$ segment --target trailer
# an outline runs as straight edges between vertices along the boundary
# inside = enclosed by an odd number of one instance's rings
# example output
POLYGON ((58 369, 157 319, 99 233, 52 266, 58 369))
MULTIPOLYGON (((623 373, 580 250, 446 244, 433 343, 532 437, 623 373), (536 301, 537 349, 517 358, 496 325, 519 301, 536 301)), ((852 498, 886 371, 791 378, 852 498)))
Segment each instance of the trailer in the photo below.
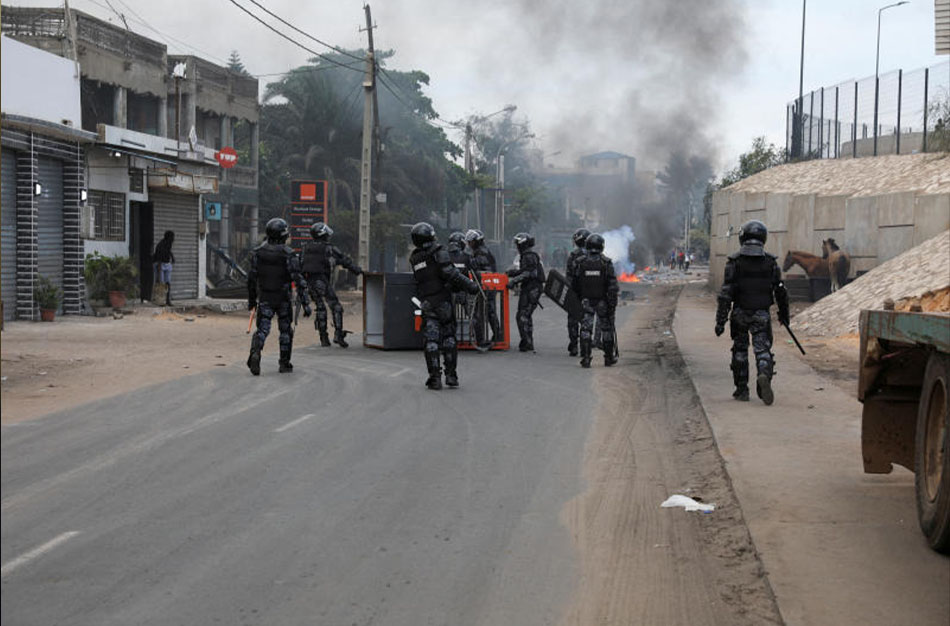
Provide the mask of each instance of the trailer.
POLYGON ((863 404, 862 423, 862 452, 865 473, 890 473, 895 463, 914 472, 918 519, 921 529, 932 549, 950 554, 950 399, 950 313, 901 312, 892 310, 863 310, 860 315, 860 362, 858 398, 863 404))

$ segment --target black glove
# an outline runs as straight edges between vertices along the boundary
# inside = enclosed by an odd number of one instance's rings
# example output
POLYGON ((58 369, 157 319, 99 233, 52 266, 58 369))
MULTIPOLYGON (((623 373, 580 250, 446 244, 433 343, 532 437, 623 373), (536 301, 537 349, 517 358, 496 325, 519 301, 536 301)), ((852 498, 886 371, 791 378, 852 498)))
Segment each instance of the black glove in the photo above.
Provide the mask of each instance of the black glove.
POLYGON ((715 333, 717 337, 722 335, 725 329, 724 324, 720 323, 717 323, 715 327, 715 333))
POLYGON ((355 274, 357 275, 361 275, 363 272, 362 268, 361 268, 358 266, 356 266, 355 270, 355 274))
POLYGON ((305 318, 309 317, 312 313, 312 309, 310 305, 308 304, 304 304, 303 306, 303 310, 304 316, 305 318))
POLYGON ((256 301, 252 300, 249 300, 248 303, 248 310, 252 310, 256 308, 256 301))
POLYGON ((788 310, 784 311, 780 310, 778 313, 778 318, 780 323, 784 326, 788 326, 790 322, 790 318, 788 310))
POLYGON ((480 290, 478 284, 473 281, 469 280, 466 287, 466 290, 469 294, 474 295, 478 294, 480 290))

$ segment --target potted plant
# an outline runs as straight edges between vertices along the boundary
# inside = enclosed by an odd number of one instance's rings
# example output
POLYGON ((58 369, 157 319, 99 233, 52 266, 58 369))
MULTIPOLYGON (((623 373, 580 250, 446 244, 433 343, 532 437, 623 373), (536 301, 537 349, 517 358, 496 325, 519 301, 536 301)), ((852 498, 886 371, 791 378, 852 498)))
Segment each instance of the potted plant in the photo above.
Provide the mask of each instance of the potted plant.
POLYGON ((114 308, 120 308, 126 306, 126 296, 135 294, 138 280, 138 271, 131 257, 114 256, 107 259, 108 265, 107 286, 110 304, 114 308))
POLYGON ((34 299, 40 310, 41 320, 50 322, 54 321, 56 309, 58 309, 62 299, 62 290, 57 286, 47 277, 40 275, 37 283, 34 287, 34 299))
POLYGON ((132 258, 117 255, 108 257, 95 252, 86 256, 84 268, 84 276, 89 294, 90 300, 105 300, 107 297, 112 308, 120 308, 126 306, 126 299, 128 295, 136 295, 138 279, 138 271, 132 258))

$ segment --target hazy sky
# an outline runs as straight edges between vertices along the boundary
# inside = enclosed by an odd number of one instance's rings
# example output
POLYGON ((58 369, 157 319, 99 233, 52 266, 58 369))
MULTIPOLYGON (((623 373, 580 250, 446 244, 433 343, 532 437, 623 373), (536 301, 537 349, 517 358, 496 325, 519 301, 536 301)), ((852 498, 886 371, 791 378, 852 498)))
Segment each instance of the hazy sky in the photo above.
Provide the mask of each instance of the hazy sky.
MULTIPOLYGON (((719 169, 730 167, 755 136, 762 135, 784 147, 785 103, 797 96, 802 2, 798 0, 569 0, 381 0, 372 4, 376 48, 396 50, 390 69, 422 69, 432 77, 428 92, 442 118, 453 120, 468 114, 491 112, 515 103, 537 133, 536 145, 546 153, 563 151, 548 160, 564 165, 583 152, 614 150, 634 155, 643 166, 662 161, 667 151, 695 137, 719 169)), ((267 30, 227 0, 109 0, 137 32, 168 43, 171 53, 199 54, 220 62, 235 48, 252 74, 276 73, 304 63, 310 55, 267 30), (159 35, 141 23, 140 19, 166 35, 159 35)), ((874 74, 877 10, 889 0, 812 0, 808 7, 805 53, 805 90, 874 74)), ((934 0, 916 0, 884 12, 881 40, 881 71, 918 68, 948 59, 934 55, 934 0)), ((349 49, 365 46, 362 1, 258 0, 271 10, 320 39, 349 49)), ((120 24, 104 0, 69 0, 72 7, 120 24)), ((4 4, 47 6, 52 2, 23 0, 4 4)), ((291 35, 314 48, 320 48, 297 34, 291 35)), ((236 0, 259 13, 249 0, 236 0)))

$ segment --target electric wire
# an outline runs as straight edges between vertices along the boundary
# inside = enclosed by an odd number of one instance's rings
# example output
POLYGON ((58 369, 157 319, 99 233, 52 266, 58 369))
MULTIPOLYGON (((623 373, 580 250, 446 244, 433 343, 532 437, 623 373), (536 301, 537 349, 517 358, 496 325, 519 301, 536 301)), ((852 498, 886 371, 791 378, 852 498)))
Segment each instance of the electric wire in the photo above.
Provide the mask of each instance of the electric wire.
POLYGON ((354 71, 362 73, 362 71, 356 69, 349 65, 342 63, 324 55, 308 47, 270 25, 252 12, 244 6, 240 4, 235 0, 229 0, 232 4, 240 9, 254 19, 273 32, 302 49, 334 65, 354 71))
POLYGON ((365 59, 348 52, 338 47, 327 43, 317 38, 298 28, 291 23, 285 20, 278 15, 268 9, 256 0, 248 0, 266 13, 300 34, 319 44, 324 46, 342 55, 361 61, 365 61, 365 59))

